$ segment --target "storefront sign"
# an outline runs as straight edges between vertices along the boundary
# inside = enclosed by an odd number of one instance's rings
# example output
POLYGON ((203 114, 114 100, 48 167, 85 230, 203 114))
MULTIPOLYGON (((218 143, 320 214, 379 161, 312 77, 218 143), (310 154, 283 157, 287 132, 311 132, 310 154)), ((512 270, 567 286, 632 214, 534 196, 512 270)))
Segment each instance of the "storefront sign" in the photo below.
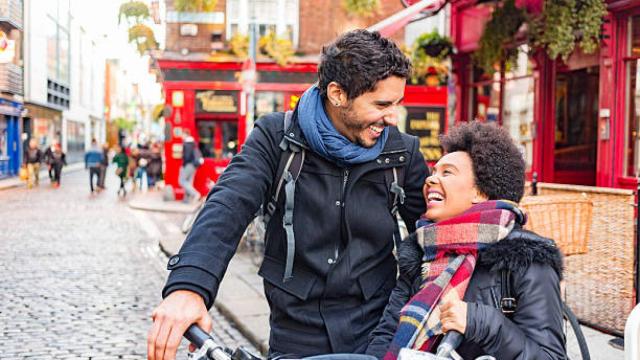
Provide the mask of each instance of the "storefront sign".
POLYGON ((406 130, 407 133, 418 137, 420 142, 420 149, 426 161, 438 161, 442 155, 440 144, 438 137, 444 130, 445 112, 445 108, 441 107, 407 107, 406 130))
POLYGON ((197 91, 196 96, 196 113, 238 113, 238 100, 237 91, 207 90, 209 91, 197 91))

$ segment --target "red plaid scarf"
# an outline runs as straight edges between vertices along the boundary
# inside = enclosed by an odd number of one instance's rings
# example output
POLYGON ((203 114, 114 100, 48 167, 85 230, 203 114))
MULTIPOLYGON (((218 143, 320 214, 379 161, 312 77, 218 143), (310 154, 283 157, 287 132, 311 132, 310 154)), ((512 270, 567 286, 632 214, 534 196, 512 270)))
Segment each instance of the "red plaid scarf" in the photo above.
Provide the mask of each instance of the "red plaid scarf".
POLYGON ((513 228, 516 221, 524 225, 525 217, 515 202, 499 200, 476 204, 459 216, 437 223, 430 223, 417 229, 415 234, 424 252, 422 275, 423 280, 421 288, 401 310, 398 328, 384 360, 395 360, 401 348, 408 347, 416 350, 430 351, 442 331, 441 329, 439 304, 449 299, 462 299, 465 293, 474 270, 476 263, 478 251, 505 238, 513 228))

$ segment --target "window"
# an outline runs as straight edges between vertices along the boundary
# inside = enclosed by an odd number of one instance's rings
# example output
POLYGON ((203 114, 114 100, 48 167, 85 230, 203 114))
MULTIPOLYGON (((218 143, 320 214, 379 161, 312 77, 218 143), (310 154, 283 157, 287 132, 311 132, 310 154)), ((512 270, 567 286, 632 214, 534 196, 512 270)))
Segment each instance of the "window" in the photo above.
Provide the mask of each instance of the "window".
POLYGON ((47 55, 48 78, 68 85, 70 82, 69 69, 70 63, 69 7, 69 0, 50 0, 46 10, 48 14, 46 21, 47 55))
POLYGON ((519 147, 525 159, 527 171, 531 170, 533 155, 533 117, 535 89, 535 84, 533 76, 533 63, 529 58, 527 45, 520 46, 515 67, 494 72, 493 74, 487 74, 482 69, 474 67, 471 74, 472 80, 469 88, 470 94, 470 120, 485 122, 497 122, 506 129, 519 147))
POLYGON ((639 135, 640 121, 640 16, 634 16, 629 19, 628 56, 625 60, 626 72, 626 123, 625 170, 624 175, 631 177, 638 177, 640 174, 640 133, 639 135))
POLYGON ((523 46, 518 56, 517 67, 505 73, 505 82, 503 92, 503 105, 502 126, 508 131, 523 154, 526 164, 527 171, 531 170, 533 155, 533 133, 535 84, 533 76, 533 64, 527 56, 527 49, 523 46))
POLYGON ((290 39, 296 47, 297 45, 299 26, 299 19, 298 0, 229 0, 226 2, 227 30, 226 28, 227 39, 229 39, 235 34, 239 32, 244 34, 248 33, 250 22, 254 20, 258 28, 259 37, 270 31, 275 32, 278 36, 290 39))

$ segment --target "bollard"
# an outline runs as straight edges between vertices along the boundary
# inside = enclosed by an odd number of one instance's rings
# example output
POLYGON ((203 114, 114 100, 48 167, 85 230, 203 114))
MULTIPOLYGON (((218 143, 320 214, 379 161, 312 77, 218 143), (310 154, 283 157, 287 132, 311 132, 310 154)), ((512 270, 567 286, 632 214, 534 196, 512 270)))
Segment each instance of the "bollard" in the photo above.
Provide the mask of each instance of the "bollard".
POLYGON ((640 305, 636 305, 632 311, 626 322, 624 333, 624 360, 635 360, 640 359, 640 349, 639 345, 640 341, 640 305))

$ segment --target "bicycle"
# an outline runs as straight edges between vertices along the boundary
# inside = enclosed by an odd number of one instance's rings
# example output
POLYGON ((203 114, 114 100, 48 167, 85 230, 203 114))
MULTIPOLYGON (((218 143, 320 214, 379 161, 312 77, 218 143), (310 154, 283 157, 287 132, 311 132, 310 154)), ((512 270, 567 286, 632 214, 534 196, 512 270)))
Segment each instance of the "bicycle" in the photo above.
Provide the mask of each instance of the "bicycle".
MULTIPOLYGON (((262 358, 252 353, 241 346, 234 350, 222 346, 217 343, 212 336, 207 333, 195 324, 192 324, 188 329, 184 336, 197 348, 196 352, 189 355, 190 359, 199 360, 263 360, 262 358)), ((574 338, 579 347, 582 360, 590 360, 589 350, 584 336, 581 330, 577 318, 570 308, 563 303, 563 320, 565 323, 565 331, 567 342, 569 338, 574 338)), ((458 335, 452 335, 450 339, 446 355, 442 356, 423 352, 412 351, 412 350, 404 352, 403 360, 432 360, 463 359, 455 352, 455 348, 459 345, 462 340, 462 336, 458 335)), ((339 360, 341 355, 349 356, 349 359, 353 359, 354 354, 338 354, 330 360, 339 360)), ((495 359, 491 356, 486 355, 479 358, 484 360, 495 359)), ((438 354, 443 354, 439 346, 438 354)), ((315 360, 313 356, 308 360, 315 360)), ((442 343, 446 343, 443 339, 442 343)))

